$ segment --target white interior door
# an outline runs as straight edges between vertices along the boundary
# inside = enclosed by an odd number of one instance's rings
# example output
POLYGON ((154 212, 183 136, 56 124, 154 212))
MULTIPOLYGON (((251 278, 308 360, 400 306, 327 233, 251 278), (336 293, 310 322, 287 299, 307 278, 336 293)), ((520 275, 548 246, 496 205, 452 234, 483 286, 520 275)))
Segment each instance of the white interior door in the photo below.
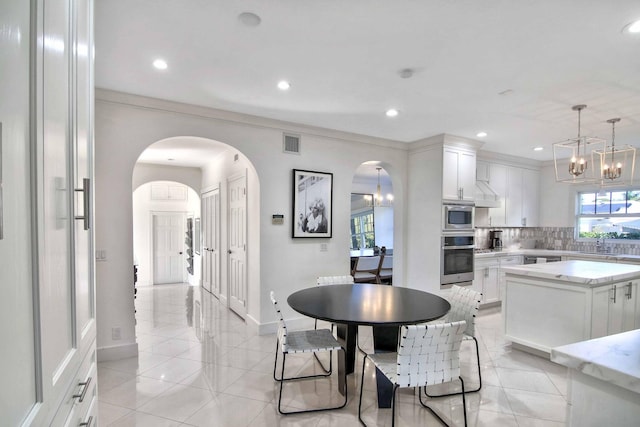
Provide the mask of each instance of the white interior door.
POLYGON ((247 286, 246 267, 246 217, 247 213, 246 206, 246 177, 242 176, 228 181, 228 195, 229 217, 228 221, 229 245, 228 251, 229 257, 229 307, 235 312, 243 318, 246 316, 247 286))
POLYGON ((184 228, 186 219, 184 213, 153 213, 153 263, 154 267, 153 284, 179 283, 184 282, 185 267, 184 248, 184 228))
POLYGON ((220 280, 220 238, 219 234, 220 226, 220 204, 219 189, 214 190, 203 194, 202 199, 202 221, 203 249, 202 254, 203 270, 202 274, 203 280, 203 287, 217 297, 221 295, 220 280))

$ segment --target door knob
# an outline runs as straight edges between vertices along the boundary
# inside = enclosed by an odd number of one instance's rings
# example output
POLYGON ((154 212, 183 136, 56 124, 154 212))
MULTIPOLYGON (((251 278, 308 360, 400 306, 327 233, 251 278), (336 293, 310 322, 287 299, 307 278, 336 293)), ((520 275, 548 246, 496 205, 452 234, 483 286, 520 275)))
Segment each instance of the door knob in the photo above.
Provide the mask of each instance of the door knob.
POLYGON ((228 254, 231 254, 232 252, 233 251, 229 249, 228 252, 228 254))

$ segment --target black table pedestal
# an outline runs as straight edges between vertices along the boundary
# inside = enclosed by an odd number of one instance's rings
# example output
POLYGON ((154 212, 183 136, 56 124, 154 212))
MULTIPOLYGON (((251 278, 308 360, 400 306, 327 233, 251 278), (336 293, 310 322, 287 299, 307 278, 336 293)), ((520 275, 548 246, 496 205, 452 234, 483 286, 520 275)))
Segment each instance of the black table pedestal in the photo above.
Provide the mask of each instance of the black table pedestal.
POLYGON ((344 368, 344 372, 348 375, 353 373, 355 369, 355 362, 357 354, 356 344, 357 336, 357 325, 349 324, 350 325, 338 324, 337 323, 336 328, 338 340, 343 346, 345 349, 345 366, 343 367, 339 366, 339 369, 344 368))

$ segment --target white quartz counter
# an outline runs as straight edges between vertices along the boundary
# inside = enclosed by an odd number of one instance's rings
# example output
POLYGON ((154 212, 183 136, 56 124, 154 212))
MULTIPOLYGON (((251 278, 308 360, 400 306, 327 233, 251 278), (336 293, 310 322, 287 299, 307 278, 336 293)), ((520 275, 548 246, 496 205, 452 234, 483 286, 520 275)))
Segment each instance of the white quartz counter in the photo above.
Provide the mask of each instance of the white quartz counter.
POLYGON ((594 261, 625 262, 640 262, 640 255, 614 254, 582 252, 577 251, 559 250, 535 249, 511 249, 507 250, 499 250, 488 252, 482 252, 474 254, 476 259, 490 258, 514 255, 526 255, 543 257, 547 256, 576 256, 593 259, 594 261))
POLYGON ((600 286, 606 284, 640 277, 640 265, 617 263, 574 260, 549 263, 509 266, 502 267, 505 273, 533 278, 568 282, 572 284, 582 285, 592 287, 600 286))
POLYGON ((595 378, 640 394, 640 329, 553 348, 551 352, 551 360, 557 363, 576 370, 595 378))
POLYGON ((567 413, 567 426, 572 427, 596 426, 637 427, 640 423, 640 328, 625 332, 551 348, 551 360, 569 368, 567 383, 567 396, 569 403, 567 413))

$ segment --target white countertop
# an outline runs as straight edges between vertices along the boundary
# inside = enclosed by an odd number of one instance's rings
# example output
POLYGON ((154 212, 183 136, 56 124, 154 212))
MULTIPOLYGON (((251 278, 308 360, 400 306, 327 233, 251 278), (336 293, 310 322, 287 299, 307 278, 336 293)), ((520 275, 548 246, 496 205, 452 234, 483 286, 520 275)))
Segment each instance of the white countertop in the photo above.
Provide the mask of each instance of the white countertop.
POLYGON ((618 386, 636 393, 640 393, 640 329, 553 348, 551 352, 551 361, 566 366, 598 379, 618 386))
POLYGON ((565 261, 549 263, 509 266, 506 266, 502 268, 505 273, 537 278, 568 282, 575 284, 584 285, 593 287, 625 280, 640 278, 640 265, 619 263, 574 260, 570 261, 565 261))
POLYGON ((518 255, 526 255, 543 257, 548 256, 578 256, 588 258, 593 258, 594 260, 613 261, 622 261, 627 260, 636 262, 640 261, 640 255, 613 254, 599 253, 591 253, 575 251, 561 250, 533 249, 507 249, 497 251, 478 253, 474 254, 476 259, 491 258, 496 257, 518 255))

